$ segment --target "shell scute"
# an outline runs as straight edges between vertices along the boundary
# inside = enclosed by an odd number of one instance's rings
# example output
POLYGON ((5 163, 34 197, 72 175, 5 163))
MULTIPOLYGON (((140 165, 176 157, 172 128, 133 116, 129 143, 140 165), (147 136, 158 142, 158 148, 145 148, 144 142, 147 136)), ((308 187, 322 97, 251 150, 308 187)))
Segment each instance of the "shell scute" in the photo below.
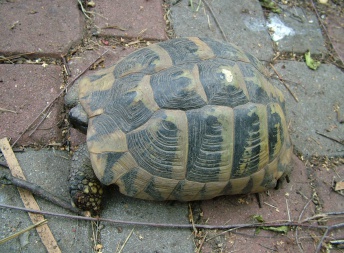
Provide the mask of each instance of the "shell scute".
POLYGON ((285 101, 282 93, 269 82, 267 70, 255 57, 233 45, 206 38, 191 37, 176 39, 154 44, 130 54, 116 65, 84 79, 80 81, 79 96, 82 105, 89 117, 89 124, 87 138, 92 164, 98 178, 105 184, 117 184, 123 194, 139 198, 158 200, 170 199, 187 200, 207 199, 226 194, 236 194, 262 191, 274 187, 278 178, 282 177, 290 172, 289 162, 292 152, 292 148, 285 117, 285 101))

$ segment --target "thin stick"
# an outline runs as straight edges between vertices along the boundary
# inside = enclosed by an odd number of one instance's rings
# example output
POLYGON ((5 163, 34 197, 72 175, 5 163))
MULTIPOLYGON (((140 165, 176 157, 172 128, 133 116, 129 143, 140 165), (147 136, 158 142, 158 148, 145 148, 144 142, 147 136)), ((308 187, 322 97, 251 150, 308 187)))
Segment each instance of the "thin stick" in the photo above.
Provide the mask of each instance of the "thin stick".
POLYGON ((10 181, 12 185, 29 191, 35 195, 45 199, 51 202, 52 203, 77 214, 82 215, 84 214, 81 210, 77 208, 72 206, 69 202, 63 200, 48 192, 39 186, 22 179, 15 177, 14 177, 8 172, 10 171, 0 170, 0 179, 4 179, 10 181))
POLYGON ((119 253, 121 253, 124 247, 131 236, 134 230, 134 228, 133 228, 127 237, 123 244, 118 252, 119 253))
POLYGON ((344 61, 341 57, 341 55, 339 55, 338 51, 335 47, 335 46, 332 41, 329 35, 325 26, 322 21, 322 19, 319 14, 316 8, 313 0, 311 0, 312 6, 316 14, 318 19, 322 26, 326 35, 337 54, 337 56, 338 56, 342 63, 343 65, 344 63, 344 61))
POLYGON ((206 232, 201 241, 197 249, 196 253, 200 253, 202 249, 202 247, 205 241, 207 234, 207 232, 206 232))
POLYGON ((121 27, 114 25, 108 25, 100 28, 101 29, 117 29, 123 31, 124 31, 128 30, 121 27))
POLYGON ((273 208, 275 208, 276 211, 279 212, 279 209, 276 207, 266 202, 262 202, 265 204, 273 208))
POLYGON ((315 250, 316 253, 320 252, 322 245, 323 242, 329 231, 329 228, 327 228, 319 242, 316 248, 316 252, 315 250))
POLYGON ((344 141, 341 141, 329 136, 324 134, 317 131, 316 132, 317 134, 322 136, 333 141, 338 143, 342 145, 344 145, 344 141))
POLYGON ((41 221, 22 230, 5 238, 0 240, 0 245, 17 237, 24 233, 29 231, 37 227, 46 223, 48 221, 45 219, 41 221))
POLYGON ((61 96, 68 88, 71 84, 72 84, 82 75, 97 61, 106 53, 109 51, 107 50, 103 53, 96 59, 86 68, 71 81, 67 84, 65 88, 53 99, 51 103, 46 106, 40 113, 30 124, 19 136, 14 142, 11 146, 13 147, 24 134, 25 134, 41 115, 42 114, 61 96))
POLYGON ((71 72, 66 60, 66 57, 63 55, 61 55, 61 60, 62 58, 64 68, 67 76, 71 76, 71 72))
MULTIPOLYGON (((43 115, 43 116, 41 120, 35 127, 31 132, 29 135, 30 138, 33 133, 34 135, 34 133, 38 128, 44 121, 48 116, 51 112, 47 113, 49 114, 43 115)), ((52 106, 53 103, 49 104, 52 106)), ((51 108, 47 108, 47 110, 49 109, 51 108)))
POLYGON ((94 249, 96 249, 98 244, 98 237, 100 233, 99 228, 100 222, 98 221, 92 221, 92 234, 93 238, 91 239, 93 239, 94 249), (96 226, 96 230, 95 228, 96 226))
POLYGON ((5 112, 9 112, 17 114, 17 112, 15 111, 3 108, 0 107, 0 111, 5 112))
MULTIPOLYGON (((299 242, 298 235, 298 229, 296 229, 295 236, 297 244, 301 252, 305 252, 303 250, 302 244, 299 242)), ((298 220, 299 223, 301 219, 303 215, 303 214, 307 208, 309 204, 310 204, 312 200, 310 199, 306 204, 300 214, 298 220)))
POLYGON ((35 54, 32 52, 28 52, 30 53, 26 53, 10 56, 6 57, 2 56, 0 56, 0 61, 4 61, 8 60, 6 61, 11 61, 12 64, 13 62, 11 60, 18 58, 25 55, 35 54))
POLYGON ((206 0, 202 0, 202 1, 204 4, 209 10, 214 19, 214 20, 220 31, 222 35, 226 42, 228 42, 228 40, 222 28, 215 15, 212 9, 209 4, 208 4, 206 0))
POLYGON ((222 229, 245 228, 254 228, 267 226, 271 227, 290 226, 297 226, 309 228, 320 229, 327 229, 329 226, 307 224, 296 222, 274 223, 264 223, 244 224, 222 225, 212 225, 194 224, 194 226, 191 224, 184 224, 162 223, 156 223, 142 222, 132 221, 116 220, 104 218, 97 218, 81 216, 72 215, 56 213, 52 212, 42 211, 19 207, 4 204, 0 202, 0 207, 9 208, 17 210, 33 213, 44 214, 42 215, 61 217, 65 218, 82 220, 93 221, 100 221, 118 224, 136 226, 143 226, 173 228, 183 228, 192 229, 193 227, 203 229, 222 229))
POLYGON ((287 199, 286 198, 286 203, 288 218, 289 223, 291 220, 289 208, 287 199))
MULTIPOLYGON (((26 179, 20 166, 7 139, 3 138, 4 139, 0 139, 0 148, 9 166, 12 175, 21 179, 26 180, 26 179)), ((61 253, 61 251, 54 236, 51 231, 48 225, 45 224, 36 228, 37 232, 40 238, 48 253, 61 253)), ((31 209, 40 211, 40 208, 32 193, 24 189, 18 188, 19 195, 25 207, 31 209)), ((45 219, 42 214, 34 214, 30 212, 28 214, 32 222, 36 223, 45 219)))
POLYGON ((311 220, 320 219, 329 218, 329 216, 343 215, 344 213, 344 212, 330 212, 326 213, 321 213, 305 219, 301 221, 303 222, 300 223, 311 221, 311 220))
POLYGON ((207 239, 206 242, 207 242, 215 238, 228 232, 231 232, 240 228, 242 227, 235 227, 237 228, 232 228, 224 231, 215 235, 214 236, 207 239))
POLYGON ((87 17, 85 18, 92 19, 86 14, 90 12, 86 11, 81 1, 79 0, 78 1, 78 2, 84 15, 87 17))
POLYGON ((283 81, 283 79, 279 74, 272 64, 270 62, 270 65, 278 77, 279 79, 287 89, 289 92, 298 103, 299 101, 299 99, 297 97, 292 91, 290 87, 287 83, 283 81))
POLYGON ((192 223, 194 234, 195 232, 195 236, 197 233, 197 229, 196 229, 194 221, 193 216, 191 205, 189 202, 189 213, 191 214, 189 214, 191 225, 192 223))

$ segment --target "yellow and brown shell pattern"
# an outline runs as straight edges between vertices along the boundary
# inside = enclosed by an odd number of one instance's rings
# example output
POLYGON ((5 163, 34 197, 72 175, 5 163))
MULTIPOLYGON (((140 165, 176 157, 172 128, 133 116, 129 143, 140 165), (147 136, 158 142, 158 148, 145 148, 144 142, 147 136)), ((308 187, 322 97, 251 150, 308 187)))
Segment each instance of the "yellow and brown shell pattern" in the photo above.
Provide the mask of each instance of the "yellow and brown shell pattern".
POLYGON ((104 185, 117 184, 122 193, 137 198, 159 200, 175 199, 183 201, 213 198, 220 195, 228 195, 258 192, 274 187, 278 179, 290 172, 289 165, 292 149, 284 112, 284 98, 281 92, 268 81, 266 69, 256 58, 233 45, 206 38, 191 37, 175 39, 151 45, 132 53, 113 66, 81 80, 79 88, 79 99, 89 118, 87 137, 87 143, 93 168, 97 177, 104 185))

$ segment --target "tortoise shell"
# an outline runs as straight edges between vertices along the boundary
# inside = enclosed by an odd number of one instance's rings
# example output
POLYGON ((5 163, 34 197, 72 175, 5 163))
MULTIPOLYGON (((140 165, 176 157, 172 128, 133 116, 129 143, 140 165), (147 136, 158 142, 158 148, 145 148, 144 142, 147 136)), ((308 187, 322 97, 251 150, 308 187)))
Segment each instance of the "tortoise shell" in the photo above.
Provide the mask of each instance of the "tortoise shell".
POLYGON ((79 85, 79 100, 89 118, 87 137, 87 144, 93 169, 100 181, 105 185, 116 184, 123 194, 138 198, 160 200, 175 199, 184 201, 212 198, 216 196, 258 192, 274 187, 278 179, 290 172, 288 166, 292 151, 284 111, 284 98, 281 92, 268 81, 266 69, 256 58, 233 45, 206 38, 191 37, 175 39, 151 45, 132 53, 113 66, 82 79, 79 85))

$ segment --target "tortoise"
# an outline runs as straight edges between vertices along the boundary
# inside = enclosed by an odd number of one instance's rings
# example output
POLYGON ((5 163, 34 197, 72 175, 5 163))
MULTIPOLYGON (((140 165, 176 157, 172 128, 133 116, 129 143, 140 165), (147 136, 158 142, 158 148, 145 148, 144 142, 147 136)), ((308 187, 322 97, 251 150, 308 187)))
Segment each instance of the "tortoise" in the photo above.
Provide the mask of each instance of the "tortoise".
POLYGON ((112 66, 81 79, 77 84, 79 105, 70 111, 71 121, 76 123, 82 131, 87 129, 87 146, 82 146, 75 152, 69 181, 72 200, 78 207, 95 212, 99 211, 103 185, 117 184, 120 192, 131 197, 153 200, 172 200, 187 201, 209 199, 217 196, 253 193, 261 192, 274 187, 291 173, 290 159, 292 152, 292 146, 288 131, 285 115, 285 102, 282 92, 269 82, 267 69, 253 56, 234 45, 207 38, 189 37, 175 39, 153 44, 135 51, 112 66))

